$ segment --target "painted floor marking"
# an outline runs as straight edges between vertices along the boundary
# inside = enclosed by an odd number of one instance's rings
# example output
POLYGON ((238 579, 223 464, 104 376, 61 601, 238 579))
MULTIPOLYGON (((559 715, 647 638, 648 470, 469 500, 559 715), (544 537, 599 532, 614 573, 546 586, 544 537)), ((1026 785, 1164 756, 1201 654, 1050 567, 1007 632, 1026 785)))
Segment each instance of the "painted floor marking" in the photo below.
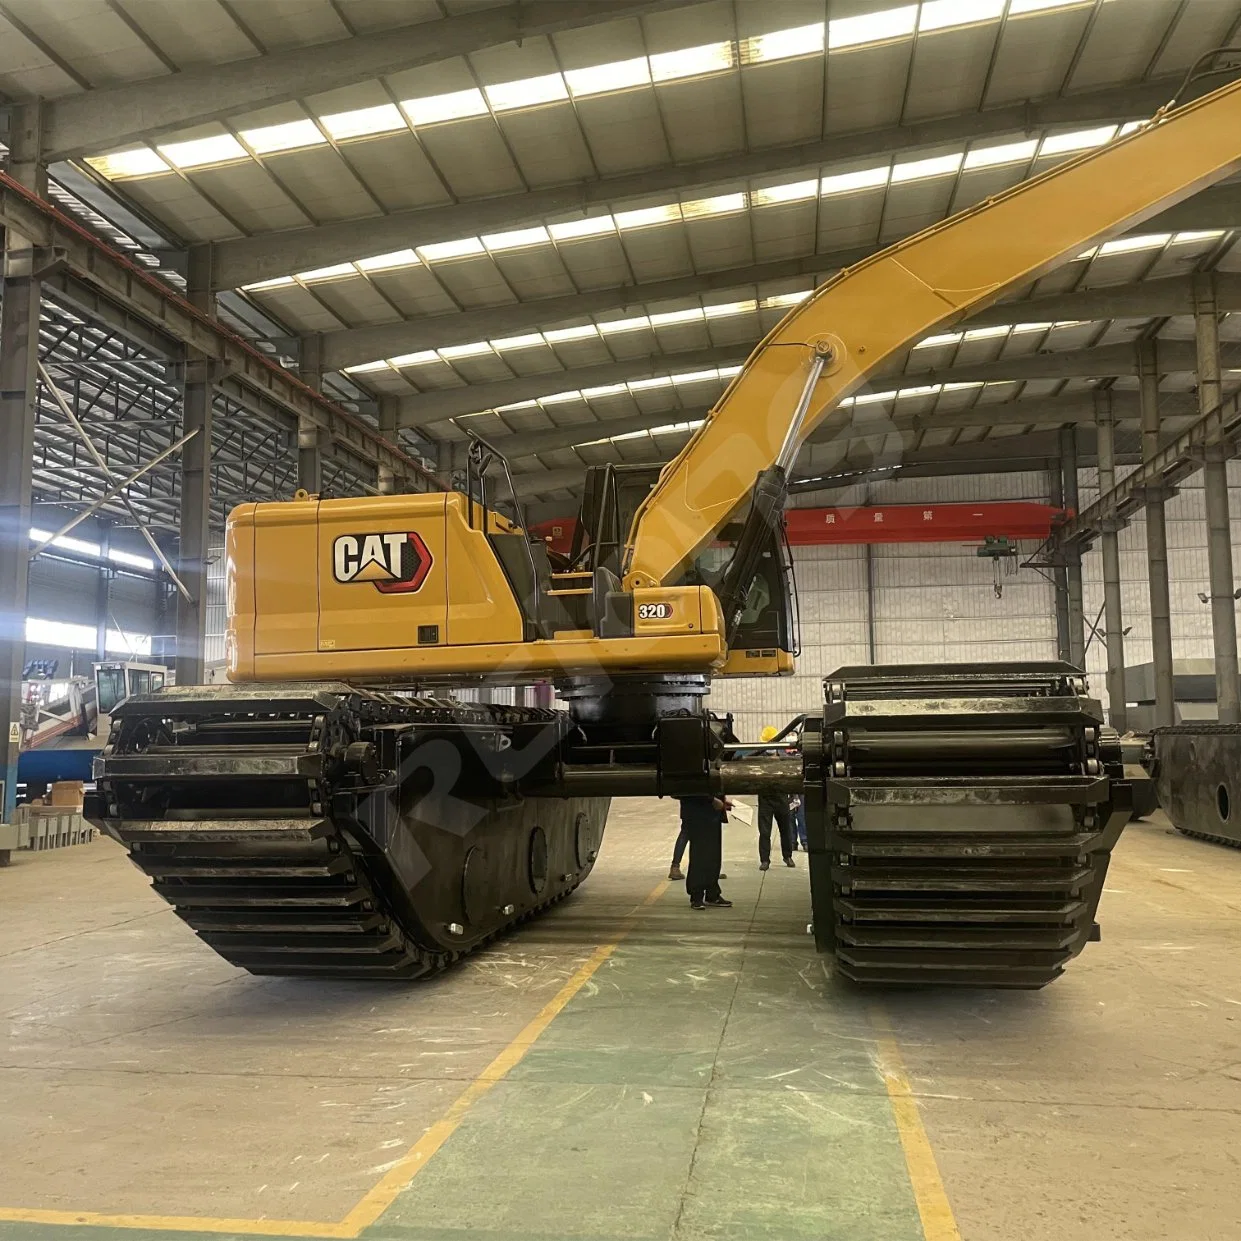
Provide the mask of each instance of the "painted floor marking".
MULTIPOLYGON (((638 910, 634 910, 611 942, 597 947, 558 992, 465 1089, 444 1114, 402 1158, 340 1221, 250 1219, 124 1214, 0 1207, 0 1223, 8 1222, 210 1233, 233 1233, 280 1237, 355 1238, 386 1211, 460 1125, 471 1108, 524 1058, 550 1024, 616 950, 635 925, 638 910)), ((639 910, 655 904, 671 886, 665 878, 642 900, 639 910)))
POLYGON ((878 1043, 879 1065, 884 1080, 901 1143, 915 1200, 920 1217, 925 1241, 961 1241, 959 1230, 945 1190, 935 1156, 924 1127, 893 1028, 885 1011, 876 1004, 869 1008, 870 1021, 878 1043))

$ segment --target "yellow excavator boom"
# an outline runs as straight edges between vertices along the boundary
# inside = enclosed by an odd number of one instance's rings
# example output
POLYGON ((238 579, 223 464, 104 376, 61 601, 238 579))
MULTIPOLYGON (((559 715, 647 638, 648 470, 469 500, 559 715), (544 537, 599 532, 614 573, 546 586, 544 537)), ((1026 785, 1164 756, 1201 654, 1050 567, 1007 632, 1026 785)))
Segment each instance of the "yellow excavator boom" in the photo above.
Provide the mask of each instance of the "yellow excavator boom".
POLYGON ((931 331, 947 327, 1030 282, 1089 247, 1114 236, 1241 167, 1241 81, 1156 118, 1128 136, 1072 160, 838 273, 783 319, 757 347, 704 422, 662 474, 636 514, 629 539, 625 587, 630 590, 669 584, 748 502, 758 472, 776 462, 791 433, 797 448, 849 396, 931 331), (828 355, 799 426, 794 421, 816 348, 828 355))

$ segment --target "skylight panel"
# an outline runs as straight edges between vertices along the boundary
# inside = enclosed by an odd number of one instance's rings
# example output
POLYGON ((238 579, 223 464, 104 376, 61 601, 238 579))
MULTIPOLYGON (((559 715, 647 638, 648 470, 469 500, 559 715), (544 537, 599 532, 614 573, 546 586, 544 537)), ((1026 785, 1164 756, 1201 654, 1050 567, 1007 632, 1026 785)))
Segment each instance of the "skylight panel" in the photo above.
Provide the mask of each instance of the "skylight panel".
POLYGON ((241 286, 243 291, 264 291, 291 286, 295 284, 295 277, 286 275, 256 282, 241 286))
POLYGON ((584 398, 591 399, 601 397, 628 393, 628 387, 624 382, 582 389, 581 394, 584 398))
POLYGON ((764 188, 751 193, 751 204, 756 207, 813 199, 816 195, 818 187, 815 180, 806 180, 798 182, 764 188))
MULTIPOLYGON (((102 550, 99 544, 67 536, 62 536, 52 540, 51 545, 61 549, 95 557, 100 557, 102 550)), ((29 532, 31 540, 37 542, 43 542, 52 538, 53 532, 37 528, 31 528, 29 532)))
POLYGON ((492 354, 491 343, 483 341, 456 345, 445 346, 438 350, 439 356, 445 360, 454 360, 492 354))
POLYGON ((927 33, 943 29, 996 20, 1004 13, 1004 0, 930 0, 921 5, 918 26, 918 33, 927 33))
POLYGON ((299 273, 297 277, 301 282, 313 282, 357 275, 357 271, 353 263, 347 262, 299 273))
POLYGON ((151 558, 115 549, 109 549, 107 559, 112 562, 134 568, 138 568, 150 571, 154 571, 155 563, 151 558))
POLYGON ((546 342, 541 333, 535 332, 508 338, 497 339, 490 342, 493 349, 501 351, 545 346, 546 342))
POLYGON ((967 341, 974 341, 1006 336, 1010 333, 1009 325, 995 325, 981 328, 969 329, 963 333, 963 339, 967 341))
POLYGON ((961 334, 956 332, 950 332, 929 336, 916 343, 912 348, 916 349, 933 348, 956 344, 961 340, 961 334))
POLYGON ((509 110, 566 100, 569 94, 563 77, 559 72, 551 74, 487 86, 484 90, 487 100, 496 111, 509 110))
POLYGON ((377 272, 410 266, 419 265, 420 259, 413 249, 406 249, 363 259, 357 261, 356 266, 361 270, 368 273, 377 272))
POLYGON ((159 153, 177 168, 183 170, 213 164, 248 158, 247 153, 235 137, 230 134, 221 134, 212 136, 158 147, 159 153))
POLYGON ((777 309, 789 307, 799 304, 811 296, 811 291, 807 291, 787 293, 764 298, 760 304, 762 309, 777 309))
POLYGON ((825 30, 823 22, 775 31, 742 40, 738 48, 741 64, 752 64, 818 54, 822 54, 824 47, 825 30))
POLYGON ((616 225, 611 214, 596 217, 559 223, 548 226, 548 231, 552 239, 558 241, 592 237, 613 232, 616 225))
POLYGON ((1125 122, 1120 128, 1117 136, 1120 138, 1126 137, 1140 129, 1144 128, 1150 122, 1145 120, 1125 122))
POLYGON ((550 239, 547 229, 541 226, 486 235, 480 239, 487 249, 492 251, 522 248, 534 245, 548 244, 550 239))
POLYGON ((305 119, 286 123, 241 131, 241 137, 257 155, 268 154, 318 145, 326 145, 327 140, 313 120, 305 119))
POLYGON ((593 324, 589 324, 543 332, 544 337, 549 344, 562 343, 585 339, 597 338, 598 330, 593 324))
POLYGON ((699 323, 705 319, 702 310, 698 308, 691 308, 679 311, 663 313, 650 316, 650 323, 652 327, 673 326, 692 322, 699 323))
POLYGON ((656 82, 712 74, 732 69, 734 65, 734 45, 729 41, 652 55, 649 59, 652 79, 656 82))
POLYGON ((1089 4, 1092 0, 1011 0, 1009 12, 1010 17, 1020 16, 1062 8, 1073 7, 1081 7, 1089 4))
POLYGON ((652 378, 629 381, 627 386, 630 392, 670 387, 673 383, 673 379, 668 376, 661 376, 652 378))
POLYGON ((965 155, 964 164, 966 171, 970 170, 1028 161, 1034 157, 1038 149, 1038 139, 1032 139, 982 148, 974 148, 965 155))
POLYGON ((460 91, 401 101, 401 108, 414 126, 426 125, 487 114, 488 108, 481 91, 474 89, 460 91))
POLYGON ((963 159, 963 153, 952 154, 895 164, 892 171, 892 183, 902 183, 958 173, 963 159))
POLYGON ((824 177, 820 184, 820 192, 824 195, 828 195, 884 186, 888 183, 889 167, 885 165, 878 167, 824 177))
POLYGON ((757 302, 753 299, 736 302, 710 305, 704 308, 704 317, 709 320, 716 318, 732 316, 754 312, 757 308, 757 302))
POLYGON ((584 69, 565 71, 564 76, 571 95, 575 98, 649 85, 651 80, 648 59, 644 56, 633 59, 605 64, 584 69))
POLYGON ((480 239, 475 236, 461 239, 439 243, 432 243, 416 248, 419 257, 428 262, 483 255, 487 253, 480 239))
POLYGON ((743 367, 739 364, 731 366, 723 366, 718 368, 718 373, 720 378, 732 378, 739 374, 743 367))
POLYGON ((107 179, 153 175, 172 171, 169 165, 155 150, 146 147, 125 151, 121 151, 102 156, 89 158, 86 162, 107 179))
POLYGON ((643 315, 625 319, 608 321, 598 325, 599 331, 605 335, 646 329, 652 326, 647 316, 643 315))
POLYGON ((718 368, 711 368, 706 370, 680 374, 672 377, 672 382, 678 385, 716 381, 720 378, 718 368))
POLYGON ((343 368, 344 372, 349 374, 373 372, 390 368, 387 360, 379 360, 351 366, 343 368))
POLYGON ((1108 125, 1102 127, 1049 136, 1043 140, 1039 153, 1040 157, 1084 150, 1103 145, 1112 139, 1117 129, 1117 125, 1108 125))
POLYGON ((646 227, 680 221, 681 217, 679 204, 670 204, 659 206, 616 213, 614 217, 616 227, 621 229, 646 227))
POLYGON ((1161 247, 1167 244, 1171 239, 1171 234, 1167 233, 1130 236, 1115 239, 1097 247, 1097 254, 1102 255, 1114 255, 1161 247))
POLYGON ((1172 239, 1172 244, 1183 244, 1218 239, 1224 235, 1225 230, 1197 230, 1195 231, 1184 231, 1176 233, 1172 239))
POLYGON ((343 140, 403 130, 408 128, 399 108, 394 103, 326 115, 320 118, 325 129, 334 139, 343 140))
POLYGON ((424 350, 402 355, 388 359, 392 367, 401 367, 423 365, 433 363, 443 363, 440 355, 434 350, 424 350))
POLYGON ((538 399, 540 406, 573 402, 582 399, 582 394, 580 390, 568 390, 548 395, 538 399))
POLYGON ((734 193, 681 203, 681 213, 683 218, 688 219, 745 211, 747 204, 747 195, 743 192, 734 193))
POLYGON ((880 12, 833 20, 828 27, 828 46, 831 51, 880 42, 912 35, 916 29, 919 5, 909 5, 880 12))

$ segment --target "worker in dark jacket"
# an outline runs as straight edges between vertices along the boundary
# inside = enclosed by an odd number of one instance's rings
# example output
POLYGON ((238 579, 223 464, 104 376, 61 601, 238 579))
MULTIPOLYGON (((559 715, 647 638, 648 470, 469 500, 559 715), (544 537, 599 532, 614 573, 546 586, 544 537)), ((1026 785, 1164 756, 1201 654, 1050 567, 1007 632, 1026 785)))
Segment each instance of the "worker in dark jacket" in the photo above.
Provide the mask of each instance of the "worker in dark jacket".
POLYGON ((727 799, 700 796, 680 798, 681 827, 689 842, 689 861, 685 881, 691 907, 697 911, 709 907, 731 907, 732 903, 723 897, 719 884, 722 860, 722 827, 731 804, 727 799))

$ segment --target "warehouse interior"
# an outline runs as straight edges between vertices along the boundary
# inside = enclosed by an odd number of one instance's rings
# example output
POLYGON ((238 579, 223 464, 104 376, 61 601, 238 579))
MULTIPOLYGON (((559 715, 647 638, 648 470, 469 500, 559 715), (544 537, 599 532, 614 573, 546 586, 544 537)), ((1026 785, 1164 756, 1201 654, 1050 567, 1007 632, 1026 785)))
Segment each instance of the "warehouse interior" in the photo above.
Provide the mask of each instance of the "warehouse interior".
MULTIPOLYGON (((712 773, 754 759, 797 766, 802 816, 837 813, 809 790, 813 747, 837 703, 893 665, 917 665, 925 685, 985 664, 1072 696, 1113 758, 1086 768, 1116 827, 1088 880, 1095 899, 1063 976, 1038 990, 861 984, 827 949, 820 892, 850 893, 829 829, 761 870, 754 823, 775 784, 740 787, 722 834, 724 907, 698 913, 669 864, 680 824, 675 783, 563 786, 606 793, 559 891, 409 982, 246 971, 160 888, 160 873, 141 861, 102 776, 150 691, 205 704, 239 675, 237 620, 265 589, 237 566, 289 512, 342 500, 384 515, 474 488, 571 570, 589 543, 590 478, 655 478, 686 460, 786 326, 884 250, 1090 157, 1141 146, 1185 102, 1241 78, 1240 0, 184 0, 0 0, 0 708, 8 739, 0 789, 0 1241, 359 1236, 384 1241, 1079 1240, 1241 1237, 1234 1204, 1241 1053, 1241 700, 1236 621, 1241 503, 1241 128, 1204 172, 993 297, 975 296, 864 372, 782 470, 784 580, 795 585, 796 657, 775 676, 714 676, 712 773), (248 545, 225 520, 256 512, 248 545)), ((563 672, 503 671, 445 678, 383 675, 371 715, 391 726, 406 699, 476 732, 573 711, 563 672)), ((293 543, 265 596, 315 587, 314 544, 293 543)), ((321 657, 322 673, 254 678, 337 684, 355 678, 321 657)), ((191 732, 195 707, 161 738, 165 757, 191 732)), ((452 878, 468 926, 472 877, 452 878)), ((249 707, 253 737, 280 709, 249 707)), ((1092 802, 1066 821, 1097 829, 1092 802)), ((737 448, 751 480, 768 463, 737 448)))

